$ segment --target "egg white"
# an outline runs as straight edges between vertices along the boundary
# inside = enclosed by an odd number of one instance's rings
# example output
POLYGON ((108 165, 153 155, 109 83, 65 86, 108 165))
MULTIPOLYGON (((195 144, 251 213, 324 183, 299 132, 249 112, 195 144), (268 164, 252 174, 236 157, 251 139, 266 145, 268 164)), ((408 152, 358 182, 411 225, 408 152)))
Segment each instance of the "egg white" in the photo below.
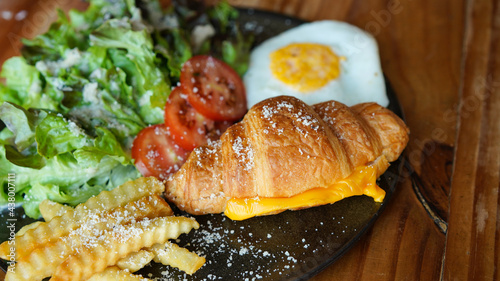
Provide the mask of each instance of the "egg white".
POLYGON ((252 51, 250 58, 249 68, 243 78, 247 95, 248 108, 261 101, 271 97, 282 95, 288 95, 296 97, 309 104, 313 104, 325 101, 334 100, 341 102, 349 106, 363 102, 375 102, 385 107, 390 103, 387 97, 384 79, 381 68, 377 44, 374 38, 368 33, 354 26, 344 22, 327 20, 303 24, 282 33, 263 42, 252 51), (340 66, 340 75, 319 89, 311 92, 303 93, 293 89, 273 76, 270 67, 270 53, 293 43, 315 43, 329 46, 337 56, 341 57, 340 66))

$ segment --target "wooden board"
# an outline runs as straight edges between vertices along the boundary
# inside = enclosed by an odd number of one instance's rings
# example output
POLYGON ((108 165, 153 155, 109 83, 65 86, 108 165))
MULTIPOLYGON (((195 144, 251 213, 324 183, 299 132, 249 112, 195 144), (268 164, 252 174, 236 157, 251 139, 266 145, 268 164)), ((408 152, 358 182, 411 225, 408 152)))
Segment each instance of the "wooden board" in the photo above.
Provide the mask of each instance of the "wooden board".
MULTIPOLYGON (((500 4, 493 0, 440 1, 426 0, 334 0, 228 0, 235 6, 256 8, 278 12, 308 20, 334 19, 347 21, 373 34, 378 42, 384 71, 400 100, 411 132, 411 139, 405 154, 411 164, 392 201, 369 233, 350 252, 312 279, 316 281, 337 280, 500 280, 500 225, 499 221, 500 119, 500 4)), ((55 17, 55 6, 66 10, 70 7, 84 8, 86 4, 76 0, 19 0, 15 1, 0 1, 0 37, 0 62, 18 53, 20 37, 31 37, 44 31, 55 17), (11 20, 7 16, 4 12, 11 12, 11 20)))

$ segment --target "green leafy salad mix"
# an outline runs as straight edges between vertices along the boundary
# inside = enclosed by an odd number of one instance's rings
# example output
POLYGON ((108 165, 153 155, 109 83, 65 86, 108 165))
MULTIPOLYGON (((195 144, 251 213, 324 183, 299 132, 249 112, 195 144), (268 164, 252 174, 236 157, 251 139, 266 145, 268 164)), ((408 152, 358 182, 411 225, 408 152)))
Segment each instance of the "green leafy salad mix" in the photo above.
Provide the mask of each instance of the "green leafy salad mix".
POLYGON ((58 19, 45 34, 23 41, 22 56, 11 58, 4 63, 0 75, 5 82, 0 88, 0 192, 0 205, 7 205, 11 196, 8 192, 9 174, 15 175, 15 203, 21 203, 27 215, 36 219, 40 216, 38 204, 45 199, 75 205, 104 190, 108 190, 140 176, 130 156, 130 146, 135 136, 148 125, 162 123, 164 119, 163 108, 173 85, 177 85, 182 64, 193 55, 209 53, 225 61, 241 75, 247 68, 250 45, 252 41, 251 35, 243 34, 237 24, 238 11, 223 1, 214 6, 203 6, 200 2, 176 1, 169 7, 162 7, 157 0, 91 0, 86 11, 71 10, 67 15, 60 11, 58 19))

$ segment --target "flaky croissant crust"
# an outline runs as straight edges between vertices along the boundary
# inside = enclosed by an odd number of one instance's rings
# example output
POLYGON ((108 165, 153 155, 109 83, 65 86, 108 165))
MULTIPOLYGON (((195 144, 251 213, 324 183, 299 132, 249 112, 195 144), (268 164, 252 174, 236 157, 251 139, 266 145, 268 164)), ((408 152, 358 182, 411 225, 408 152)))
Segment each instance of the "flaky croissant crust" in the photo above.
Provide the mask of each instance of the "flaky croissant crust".
MULTIPOLYGON (((313 188, 325 188, 349 176, 356 167, 368 165, 383 157, 390 161, 396 160, 402 152, 408 141, 409 130, 401 119, 391 111, 375 103, 364 103, 349 107, 339 102, 331 101, 310 106, 296 98, 288 96, 281 96, 262 101, 251 108, 242 121, 230 127, 222 136, 220 140, 195 149, 180 170, 166 181, 166 197, 181 209, 193 214, 220 213, 224 211, 227 201, 231 198, 280 197, 288 197, 296 195, 313 188)), ((380 165, 378 175, 382 174, 388 166, 380 165)))

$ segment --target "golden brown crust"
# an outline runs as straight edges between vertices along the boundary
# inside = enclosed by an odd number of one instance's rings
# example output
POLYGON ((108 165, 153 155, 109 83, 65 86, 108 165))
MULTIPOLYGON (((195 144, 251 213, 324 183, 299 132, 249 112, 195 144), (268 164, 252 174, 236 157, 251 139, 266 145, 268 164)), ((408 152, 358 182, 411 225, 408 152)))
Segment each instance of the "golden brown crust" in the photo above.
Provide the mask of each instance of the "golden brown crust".
POLYGON ((409 128, 407 128, 404 122, 394 113, 388 109, 375 103, 361 103, 351 107, 351 109, 359 114, 375 132, 379 136, 382 147, 382 154, 386 156, 387 160, 391 162, 396 160, 405 148, 409 140, 409 128))
POLYGON ((167 188, 166 193, 168 199, 176 204, 180 209, 185 210, 193 214, 216 213, 220 213, 220 206, 225 206, 226 200, 222 188, 222 173, 223 171, 221 157, 220 142, 213 142, 209 145, 197 148, 189 155, 188 160, 179 171, 166 181, 167 188))
POLYGON ((246 137, 245 127, 245 123, 241 122, 232 126, 225 132, 221 138, 221 147, 223 166, 223 176, 224 178, 223 189, 225 193, 230 194, 235 197, 247 197, 256 196, 255 184, 253 182, 254 177, 253 174, 255 160, 254 159, 254 149, 250 141, 250 138, 246 137))
POLYGON ((224 211, 228 198, 279 197, 289 197, 317 187, 326 187, 350 175, 355 167, 365 165, 377 160, 381 155, 393 162, 399 155, 408 141, 408 130, 402 121, 394 114, 381 106, 371 103, 358 105, 350 108, 338 102, 328 102, 319 104, 312 107, 293 97, 281 96, 263 101, 252 107, 241 122, 232 126, 222 135, 221 140, 206 146, 197 148, 191 153, 183 167, 166 182, 166 196, 182 209, 192 214, 219 213, 224 211))
POLYGON ((331 129, 339 140, 342 146, 354 167, 360 166, 373 161, 380 155, 382 149, 379 137, 375 134, 370 126, 354 111, 349 107, 341 103, 333 101, 329 101, 313 105, 314 109, 331 129))

